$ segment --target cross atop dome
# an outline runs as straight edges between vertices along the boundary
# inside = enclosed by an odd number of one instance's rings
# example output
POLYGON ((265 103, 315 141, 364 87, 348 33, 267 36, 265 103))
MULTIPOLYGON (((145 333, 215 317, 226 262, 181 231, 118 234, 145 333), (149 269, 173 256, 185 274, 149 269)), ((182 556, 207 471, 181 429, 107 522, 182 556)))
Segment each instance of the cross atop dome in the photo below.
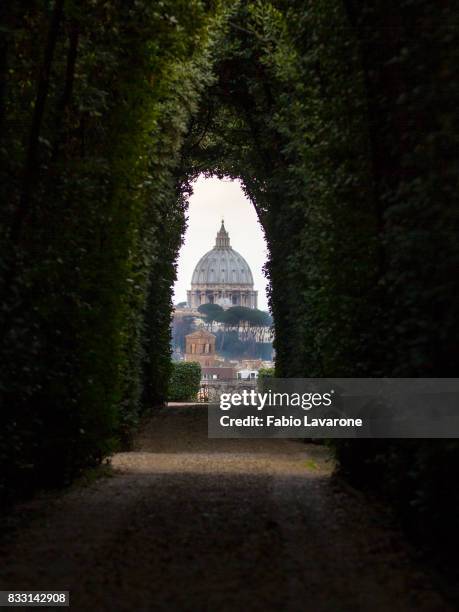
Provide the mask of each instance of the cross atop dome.
POLYGON ((222 219, 221 225, 220 229, 217 234, 215 248, 222 249, 226 248, 230 248, 230 242, 229 235, 225 228, 224 224, 224 220, 222 219))

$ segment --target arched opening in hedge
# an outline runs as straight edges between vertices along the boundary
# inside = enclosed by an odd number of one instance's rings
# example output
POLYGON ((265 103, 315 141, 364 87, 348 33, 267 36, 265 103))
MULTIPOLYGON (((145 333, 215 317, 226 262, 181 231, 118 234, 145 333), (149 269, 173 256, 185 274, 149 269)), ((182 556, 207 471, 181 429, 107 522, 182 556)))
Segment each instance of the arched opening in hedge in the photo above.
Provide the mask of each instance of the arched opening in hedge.
POLYGON ((370 323, 374 315, 360 299, 362 294, 369 295, 378 275, 376 250, 377 218, 370 199, 367 136, 362 118, 364 104, 361 95, 363 87, 356 44, 342 39, 346 26, 344 13, 332 9, 327 24, 311 15, 301 24, 287 24, 283 13, 258 6, 241 10, 239 27, 231 20, 214 51, 210 83, 202 92, 197 113, 193 116, 181 150, 180 185, 187 186, 201 172, 238 179, 254 206, 265 233, 269 252, 267 270, 270 283, 270 303, 276 330, 277 373, 281 376, 351 375, 357 362, 362 373, 371 367, 366 356, 370 323), (311 47, 307 34, 322 29, 328 33, 331 23, 336 34, 328 40, 333 61, 317 64, 315 47, 311 47), (349 93, 338 100, 339 81, 346 70, 349 93), (305 49, 297 43, 302 33, 305 49))

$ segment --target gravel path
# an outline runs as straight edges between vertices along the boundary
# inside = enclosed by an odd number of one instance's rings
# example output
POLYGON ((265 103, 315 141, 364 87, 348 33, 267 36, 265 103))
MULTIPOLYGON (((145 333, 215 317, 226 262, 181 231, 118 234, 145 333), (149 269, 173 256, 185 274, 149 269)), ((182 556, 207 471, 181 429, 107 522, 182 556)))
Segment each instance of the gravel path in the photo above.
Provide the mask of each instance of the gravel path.
POLYGON ((23 527, 1 545, 1 589, 65 589, 71 592, 71 609, 84 611, 273 612, 387 612, 447 612, 450 608, 430 585, 428 577, 416 566, 409 548, 384 514, 372 508, 357 494, 330 478, 331 468, 324 448, 288 440, 208 440, 205 407, 167 408, 156 413, 139 436, 134 451, 113 457, 114 477, 101 479, 87 487, 76 487, 58 496, 45 495, 19 508, 26 517, 23 527))

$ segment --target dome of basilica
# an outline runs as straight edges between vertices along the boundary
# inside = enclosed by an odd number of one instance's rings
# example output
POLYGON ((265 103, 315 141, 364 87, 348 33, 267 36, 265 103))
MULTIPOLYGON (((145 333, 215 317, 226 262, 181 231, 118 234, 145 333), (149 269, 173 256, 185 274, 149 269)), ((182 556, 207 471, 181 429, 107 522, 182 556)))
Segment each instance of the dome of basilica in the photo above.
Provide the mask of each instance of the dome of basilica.
POLYGON ((231 247, 229 236, 222 221, 221 227, 217 235, 214 248, 203 255, 195 267, 191 281, 191 289, 188 293, 188 302, 192 308, 204 303, 216 303, 223 306, 234 305, 243 305, 256 309, 257 303, 257 292, 253 290, 254 283, 252 273, 245 258, 231 247))
POLYGON ((221 229, 218 233, 215 247, 202 256, 196 266, 192 276, 192 285, 197 284, 222 284, 229 285, 233 284, 242 285, 249 285, 253 286, 253 277, 249 266, 244 257, 232 248, 229 243, 229 236, 222 221, 221 229))

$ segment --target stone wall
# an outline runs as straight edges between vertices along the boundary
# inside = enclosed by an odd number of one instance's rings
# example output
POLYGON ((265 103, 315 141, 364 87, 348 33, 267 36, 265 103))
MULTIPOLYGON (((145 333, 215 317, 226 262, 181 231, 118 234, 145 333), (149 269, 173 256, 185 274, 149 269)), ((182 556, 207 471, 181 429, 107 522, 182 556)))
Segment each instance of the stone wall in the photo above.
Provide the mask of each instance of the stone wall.
POLYGON ((200 389, 200 401, 209 402, 217 402, 222 393, 239 393, 245 390, 257 389, 257 380, 247 380, 231 379, 229 380, 216 380, 202 381, 200 389))

